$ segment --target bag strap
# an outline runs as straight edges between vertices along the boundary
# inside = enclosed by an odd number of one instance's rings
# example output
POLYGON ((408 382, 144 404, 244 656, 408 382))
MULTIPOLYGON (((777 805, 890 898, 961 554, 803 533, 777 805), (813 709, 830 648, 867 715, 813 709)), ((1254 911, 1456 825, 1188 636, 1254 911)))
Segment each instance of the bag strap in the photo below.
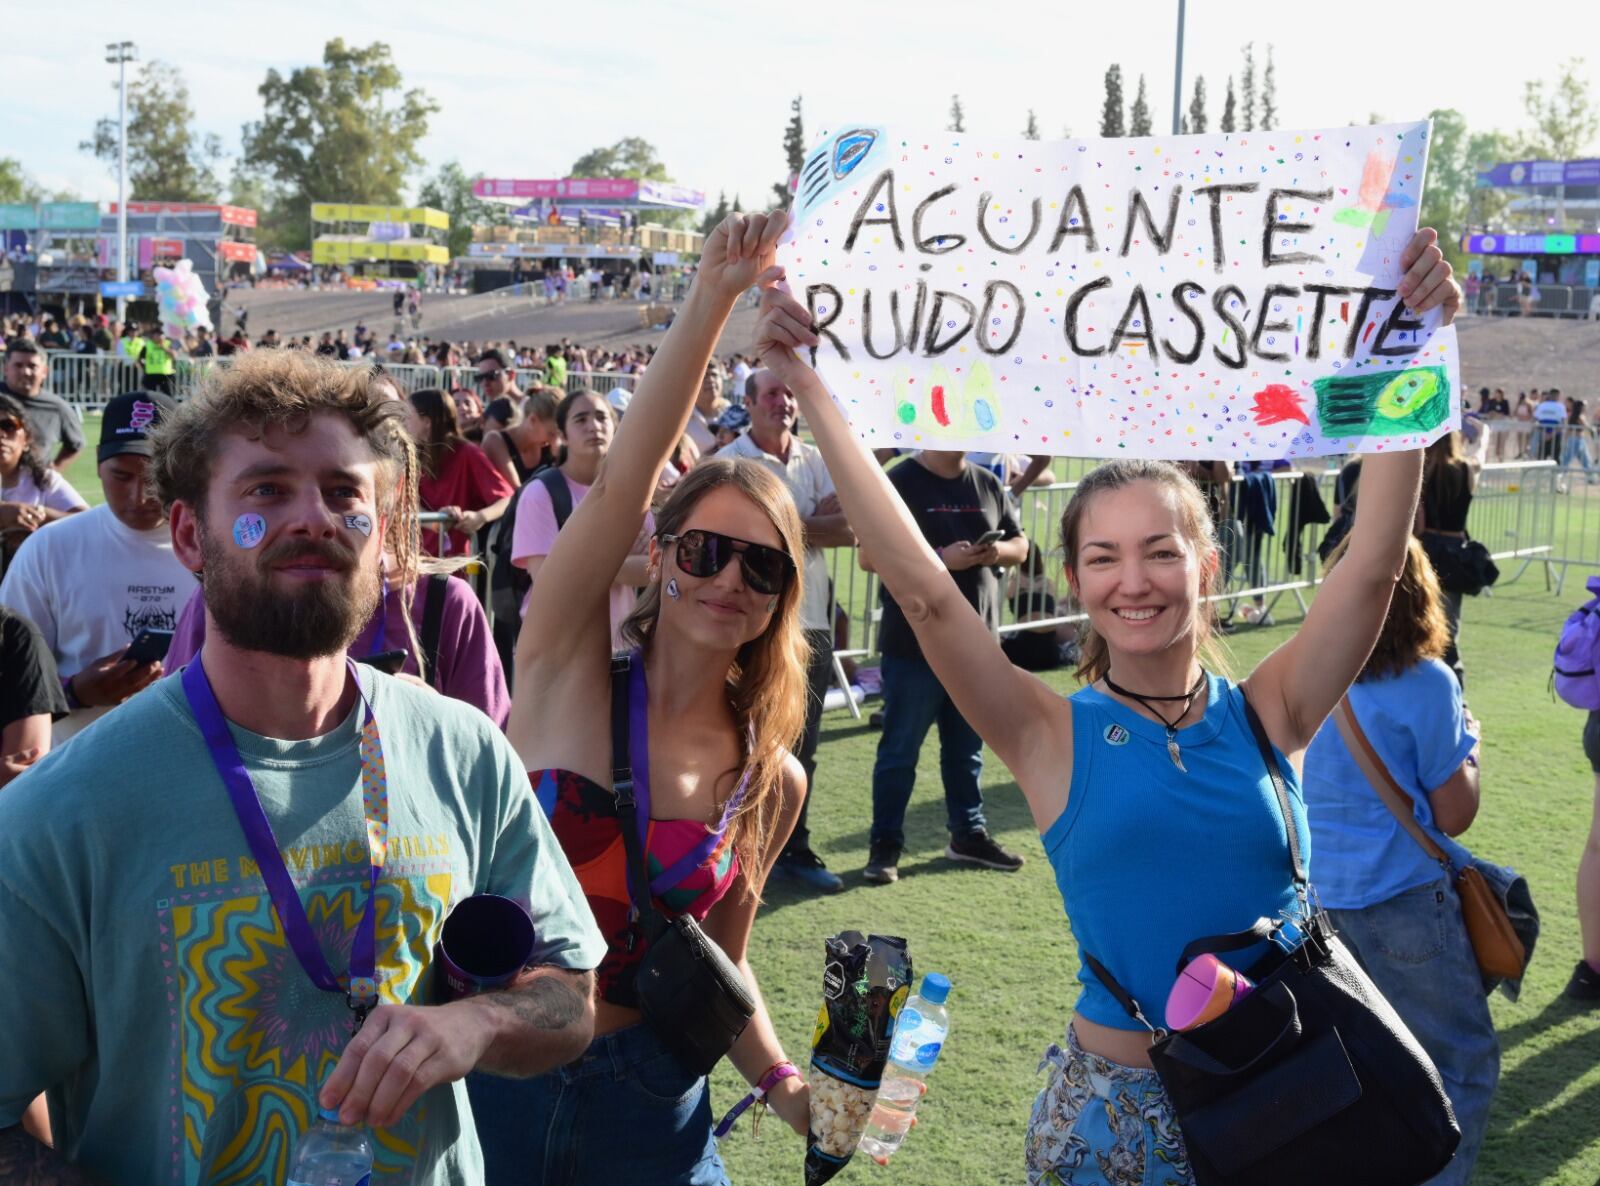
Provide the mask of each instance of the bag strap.
POLYGON ((437 681, 444 602, 448 588, 445 582, 452 578, 442 574, 433 574, 428 577, 420 639, 425 667, 425 678, 430 687, 440 691, 437 681))
POLYGON ((1356 717, 1347 693, 1334 709, 1333 717, 1342 740, 1366 780, 1394 817, 1430 858, 1449 869, 1451 864, 1446 852, 1422 827, 1415 817, 1411 799, 1398 784, 1384 763, 1356 717))
POLYGON ((557 531, 561 530, 572 513, 573 507, 570 487, 558 467, 552 466, 535 475, 546 488, 551 500, 557 531))
POLYGON ((640 839, 630 749, 629 681, 632 659, 631 652, 612 656, 611 674, 612 791, 627 861, 626 877, 633 916, 643 920, 648 934, 653 938, 669 925, 654 907, 650 889, 650 882, 640 839))
POLYGON ((1248 695, 1241 690, 1244 712, 1271 781, 1285 827, 1293 878, 1297 892, 1303 899, 1307 896, 1308 877, 1286 784, 1274 754, 1272 744, 1260 719, 1250 702, 1248 695))

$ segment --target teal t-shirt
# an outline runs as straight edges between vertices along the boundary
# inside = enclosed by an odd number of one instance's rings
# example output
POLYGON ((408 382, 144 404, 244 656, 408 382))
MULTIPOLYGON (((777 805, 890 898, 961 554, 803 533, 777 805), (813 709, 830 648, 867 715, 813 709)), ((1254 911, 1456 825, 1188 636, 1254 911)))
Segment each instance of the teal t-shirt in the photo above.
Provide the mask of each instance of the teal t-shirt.
MULTIPOLYGON (((288 946, 232 807, 175 675, 109 713, 0 792, 0 1128, 16 1124, 33 1094, 47 1088, 56 1146, 104 1181, 175 1184, 283 1182, 288 1156, 312 1118, 314 1097, 350 1037, 351 1017, 342 997, 316 989, 288 946)), ((582 969, 596 968, 606 950, 581 890, 534 799, 522 763, 485 715, 466 705, 362 668, 382 738, 389 788, 389 841, 377 922, 378 979, 383 1002, 428 1004, 433 948, 449 910, 472 893, 496 892, 528 904, 538 933, 532 962, 582 969)), ((331 967, 343 975, 366 898, 367 856, 359 791, 360 703, 340 727, 312 741, 280 742, 233 727, 234 737, 331 967)), ((374 1131, 375 1181, 434 1185, 482 1182, 483 1168, 464 1086, 459 1082, 427 1092, 396 1127, 374 1131)))

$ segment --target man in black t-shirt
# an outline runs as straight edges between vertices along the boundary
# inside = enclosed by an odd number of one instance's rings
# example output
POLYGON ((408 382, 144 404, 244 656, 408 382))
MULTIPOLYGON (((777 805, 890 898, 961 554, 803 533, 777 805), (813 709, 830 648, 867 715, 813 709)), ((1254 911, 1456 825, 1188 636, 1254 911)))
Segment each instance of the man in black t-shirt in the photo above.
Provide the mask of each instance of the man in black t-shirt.
POLYGON ((0 607, 0 788, 41 758, 50 747, 52 719, 67 714, 68 708, 54 659, 39 630, 31 621, 0 607))
POLYGON ((0 394, 10 395, 24 406, 31 438, 38 451, 59 471, 84 448, 85 438, 81 421, 76 411, 60 397, 44 390, 48 372, 48 358, 36 342, 23 338, 15 338, 7 343, 4 367, 4 381, 0 383, 0 394))
MULTIPOLYGON (((873 775, 873 818, 865 879, 884 885, 896 881, 904 839, 904 817, 914 786, 918 756, 930 726, 938 724, 941 770, 951 839, 944 853, 949 859, 1007 871, 1019 870, 1024 859, 1000 847, 987 833, 979 781, 982 765, 982 740, 957 710, 945 688, 926 661, 912 629, 892 596, 884 589, 879 644, 882 655, 884 719, 873 775)), ((964 596, 994 631, 998 629, 1001 597, 998 569, 1022 564, 1029 546, 1012 513, 1002 483, 987 470, 968 464, 962 452, 925 451, 899 463, 888 475, 927 540, 943 560, 964 596)), ((870 570, 871 555, 863 548, 860 562, 870 570)))

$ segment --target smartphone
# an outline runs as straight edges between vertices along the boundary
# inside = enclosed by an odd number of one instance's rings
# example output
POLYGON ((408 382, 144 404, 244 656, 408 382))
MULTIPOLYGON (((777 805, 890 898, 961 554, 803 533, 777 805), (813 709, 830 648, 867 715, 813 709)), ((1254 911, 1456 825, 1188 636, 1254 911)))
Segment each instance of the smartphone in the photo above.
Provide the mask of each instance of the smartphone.
POLYGON ((401 648, 370 655, 360 660, 386 674, 393 675, 400 674, 408 654, 407 649, 401 648))
POLYGON ((173 631, 144 629, 134 639, 123 655, 123 659, 139 664, 153 663, 164 659, 168 652, 173 636, 173 631))
POLYGON ((1001 542, 1003 538, 1003 530, 996 528, 985 532, 973 542, 973 547, 983 547, 1001 542))

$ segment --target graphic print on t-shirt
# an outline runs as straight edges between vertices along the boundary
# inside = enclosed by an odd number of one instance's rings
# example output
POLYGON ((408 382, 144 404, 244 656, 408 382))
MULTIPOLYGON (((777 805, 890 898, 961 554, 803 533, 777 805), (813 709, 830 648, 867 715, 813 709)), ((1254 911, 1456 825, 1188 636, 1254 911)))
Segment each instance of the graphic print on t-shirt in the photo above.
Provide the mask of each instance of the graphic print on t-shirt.
MULTIPOLYGON (((171 1029, 170 1109, 173 1181, 214 1184, 281 1181, 296 1135, 310 1128, 317 1090, 330 1074, 351 1035, 352 1018, 343 998, 315 987, 289 946, 253 859, 244 852, 171 866, 171 895, 155 902, 171 1029)), ((381 1003, 420 1003, 430 987, 420 982, 448 910, 454 904, 450 833, 394 836, 379 893, 376 948, 381 1003)), ((362 841, 285 847, 285 863, 297 882, 310 924, 337 975, 347 973, 352 940, 367 903, 367 852, 362 841)), ((394 1128, 372 1130, 375 1177, 408 1182, 425 1132, 425 1105, 418 1105, 394 1128)))

